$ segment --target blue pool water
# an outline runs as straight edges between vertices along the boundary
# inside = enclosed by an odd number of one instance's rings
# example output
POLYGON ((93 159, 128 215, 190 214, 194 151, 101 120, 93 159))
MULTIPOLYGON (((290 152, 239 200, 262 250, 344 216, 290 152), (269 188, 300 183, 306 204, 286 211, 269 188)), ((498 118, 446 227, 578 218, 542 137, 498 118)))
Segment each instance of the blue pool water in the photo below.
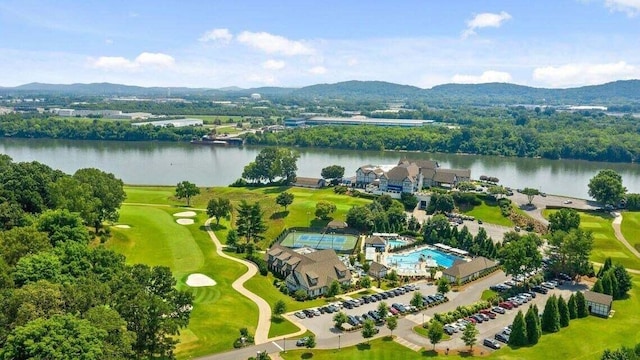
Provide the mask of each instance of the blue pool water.
POLYGON ((387 259, 387 264, 393 266, 397 266, 400 268, 408 268, 413 269, 419 262, 420 257, 422 256, 426 259, 430 258, 435 260, 437 264, 446 268, 451 267, 456 259, 460 259, 456 256, 444 253, 439 251, 426 248, 401 254, 396 254, 390 255, 387 259))
POLYGON ((388 245, 392 248, 403 246, 407 245, 408 243, 407 241, 398 239, 387 239, 386 241, 388 245))

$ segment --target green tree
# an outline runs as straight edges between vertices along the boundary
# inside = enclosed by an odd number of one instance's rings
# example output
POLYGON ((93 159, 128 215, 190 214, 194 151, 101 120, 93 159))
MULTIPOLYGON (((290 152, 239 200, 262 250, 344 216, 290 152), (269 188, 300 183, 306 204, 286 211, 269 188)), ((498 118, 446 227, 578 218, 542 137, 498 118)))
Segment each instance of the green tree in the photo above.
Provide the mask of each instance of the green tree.
POLYGON ((511 333, 509 337, 509 345, 516 347, 524 346, 529 343, 527 328, 527 324, 525 324, 525 320, 522 311, 518 311, 518 312, 512 324, 511 333))
POLYGON ((507 194, 508 192, 503 186, 493 185, 495 186, 490 186, 487 191, 488 191, 488 193, 496 198, 500 198, 502 196, 507 194))
POLYGON ((447 293, 450 291, 450 284, 446 277, 441 277, 438 281, 437 285, 437 289, 438 293, 446 294, 447 293))
POLYGON ((417 307, 421 307, 423 303, 422 294, 421 292, 414 292, 414 293, 410 301, 410 304, 413 306, 417 307))
POLYGON ((533 271, 541 266, 542 256, 537 248, 542 244, 540 239, 536 234, 530 233, 521 237, 520 237, 515 241, 511 241, 502 246, 498 253, 498 257, 505 272, 506 273, 515 276, 521 275, 531 271, 533 271))
POLYGON ((560 230, 553 233, 548 240, 548 248, 547 253, 551 261, 550 268, 556 272, 563 272, 573 275, 582 275, 587 274, 591 271, 590 254, 593 247, 593 235, 590 231, 586 231, 579 228, 577 229, 570 229, 568 233, 560 230))
POLYGON ((228 220, 230 219, 231 213, 233 208, 231 203, 229 199, 225 198, 213 198, 208 201, 207 208, 207 215, 210 217, 215 217, 216 221, 216 225, 219 226, 220 219, 224 218, 228 220))
POLYGON ((597 201, 602 204, 607 205, 607 204, 616 205, 624 196, 626 189, 622 184, 622 177, 615 171, 610 169, 601 170, 601 171, 591 179, 588 185, 588 194, 597 201))
POLYGON ((92 225, 98 231, 102 226, 103 222, 108 221, 116 222, 119 217, 118 210, 126 197, 122 180, 116 178, 113 174, 104 172, 97 169, 88 168, 79 170, 72 176, 81 183, 88 185, 91 190, 92 199, 86 199, 93 203, 91 214, 84 219, 86 223, 92 225))
POLYGON ((363 338, 368 339, 372 337, 378 332, 376 327, 374 321, 370 319, 368 319, 364 321, 362 330, 362 334, 363 338))
POLYGON ((413 194, 403 192, 402 194, 401 192, 401 197, 400 201, 403 205, 406 210, 409 211, 413 211, 417 205, 418 203, 418 198, 413 194))
POLYGON ((322 200, 316 203, 316 205, 315 216, 323 220, 325 220, 329 219, 331 214, 336 211, 337 208, 335 204, 331 202, 322 200))
POLYGON ((340 284, 337 280, 333 280, 330 284, 328 289, 327 292, 327 297, 331 298, 334 297, 339 294, 341 289, 340 284))
POLYGON ((191 198, 199 194, 200 190, 196 185, 188 181, 183 181, 178 183, 175 190, 175 194, 178 199, 186 199, 187 203, 186 202, 187 206, 190 206, 190 202, 191 198))
POLYGON ((227 234, 226 245, 231 247, 235 247, 237 245, 238 237, 237 231, 234 229, 230 229, 228 233, 227 234))
POLYGON ((280 205, 280 206, 284 207, 285 211, 286 211, 288 206, 292 204, 294 199, 294 195, 291 193, 286 191, 281 193, 276 197, 276 204, 280 205))
POLYGON ((393 269, 389 272, 388 272, 386 276, 387 278, 390 282, 392 286, 396 286, 397 283, 399 279, 397 272, 393 269))
POLYGON ((262 234, 266 231, 267 228, 263 219, 263 213, 259 203, 249 204, 245 200, 241 200, 240 204, 237 210, 238 214, 236 221, 237 232, 239 236, 244 236, 247 243, 252 240, 254 241, 258 241, 264 238, 262 234))
POLYGON ((387 316, 389 313, 389 308, 385 301, 379 303, 377 309, 379 316, 383 319, 387 318, 387 316))
POLYGON ((533 200, 535 196, 540 194, 539 190, 538 189, 530 188, 524 188, 521 192, 525 195, 526 195, 528 200, 528 204, 531 205, 533 200))
POLYGON ((3 359, 52 359, 68 360, 78 359, 95 360, 103 359, 104 353, 104 341, 107 336, 106 331, 96 328, 87 320, 79 319, 72 315, 55 315, 48 319, 36 319, 23 326, 18 327, 11 332, 7 338, 2 350, 3 359))
POLYGON ((387 327, 390 331, 391 337, 393 337, 393 332, 397 327, 398 325, 397 318, 393 316, 386 318, 387 323, 387 327))
POLYGON ((468 323, 463 331, 461 338, 467 347, 468 345, 471 351, 472 350, 477 341, 477 336, 479 332, 474 323, 468 323))
POLYGON ((329 180, 340 179, 344 177, 345 168, 343 166, 337 165, 332 165, 327 167, 326 167, 321 170, 321 174, 322 178, 329 180))
POLYGON ((429 338, 430 342, 433 346, 434 351, 437 343, 439 343, 442 339, 444 335, 444 331, 443 326, 439 321, 435 320, 431 321, 428 329, 427 336, 429 338))
POLYGON ((276 317, 280 317, 287 311, 287 307, 285 302, 284 301, 280 299, 281 300, 277 300, 273 308, 273 312, 276 317))
POLYGON ((360 278, 359 283, 361 287, 367 289, 371 287, 371 280, 368 276, 364 276, 360 278))
POLYGON ((90 236, 85 226, 81 217, 77 214, 69 212, 67 209, 49 210, 42 213, 38 218, 36 222, 36 228, 40 231, 48 234, 49 240, 53 246, 68 241, 77 242, 83 244, 88 244, 90 240, 90 236))
POLYGON ((456 187, 461 191, 464 192, 472 191, 476 189, 476 185, 471 182, 459 182, 456 187))
POLYGON ((567 232, 573 229, 579 228, 580 224, 580 218, 579 214, 575 209, 569 208, 563 208, 549 215, 549 229, 551 232, 562 231, 567 232))
POLYGON ((306 347, 307 348, 311 349, 316 347, 316 342, 315 335, 311 334, 308 338, 308 339, 305 345, 306 347))
POLYGON ((525 316, 526 331, 527 337, 527 344, 533 345, 537 343, 542 334, 539 322, 539 316, 536 309, 534 307, 530 306, 525 316))
MULTIPOLYGON (((603 281, 602 279, 598 279, 594 284, 591 290, 594 292, 599 293, 603 293, 604 295, 604 290, 603 281)), ((609 282, 609 286, 610 288, 610 284, 609 282)))
POLYGON ((625 268, 621 264, 617 264, 613 266, 613 271, 615 279, 616 279, 617 287, 614 293, 614 299, 622 299, 626 297, 628 292, 632 286, 632 282, 631 277, 625 268))
POLYGON ((296 163, 299 157, 298 153, 292 150, 285 148, 279 148, 269 147, 261 150, 254 161, 245 166, 242 177, 254 182, 262 182, 266 181, 271 183, 278 179, 283 180, 286 184, 290 184, 295 180, 297 168, 296 163))
POLYGON ((449 194, 440 194, 434 193, 431 200, 434 203, 433 208, 435 212, 447 213, 452 212, 455 207, 454 198, 449 194))
POLYGON ((559 296, 558 299, 557 304, 559 315, 559 322, 561 327, 565 327, 569 326, 570 319, 570 315, 568 306, 562 296, 559 296))
POLYGON ((542 331, 550 333, 556 332, 560 330, 560 318, 558 308, 557 299, 555 295, 553 295, 547 299, 547 300, 541 321, 541 327, 542 331))
POLYGON ((94 306, 85 313, 84 318, 93 326, 98 329, 105 331, 107 335, 103 344, 103 354, 101 359, 110 360, 128 359, 136 357, 132 350, 132 345, 136 334, 126 329, 126 321, 113 309, 106 306, 94 306))
POLYGON ((44 251, 50 250, 52 247, 49 241, 47 234, 39 231, 33 227, 16 227, 9 230, 0 232, 0 255, 9 266, 14 266, 22 257, 35 254, 44 251))
POLYGON ((354 206, 350 209, 349 209, 346 215, 346 221, 350 228, 356 229, 362 232, 367 232, 373 227, 372 216, 371 210, 365 206, 354 206))
POLYGON ((333 316, 333 320, 336 328, 341 329, 343 324, 347 322, 348 320, 347 314, 341 311, 339 312, 338 312, 333 316))
POLYGON ((586 304, 586 300, 583 293, 579 290, 576 294, 575 298, 577 309, 577 317, 579 318, 583 318, 588 316, 588 310, 586 304))
POLYGON ((31 255, 21 258, 15 266, 13 273, 13 280, 16 285, 21 286, 30 283, 36 282, 40 280, 45 280, 56 283, 61 281, 62 275, 62 265, 57 256, 49 252, 42 252, 31 255))
POLYGON ((569 318, 572 319, 576 319, 577 317, 577 306, 576 301, 575 294, 572 293, 567 303, 567 305, 569 313, 569 318))

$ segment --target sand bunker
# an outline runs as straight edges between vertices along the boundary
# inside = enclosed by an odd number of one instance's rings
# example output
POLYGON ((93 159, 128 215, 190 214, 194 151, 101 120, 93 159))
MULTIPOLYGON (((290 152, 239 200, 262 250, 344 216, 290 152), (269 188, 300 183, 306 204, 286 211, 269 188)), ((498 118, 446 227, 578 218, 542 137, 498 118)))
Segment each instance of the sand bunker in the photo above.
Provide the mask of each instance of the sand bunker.
POLYGON ((181 218, 176 220, 177 223, 183 225, 189 225, 194 224, 194 220, 193 219, 189 219, 181 218))
POLYGON ((127 229, 132 228, 128 225, 122 224, 118 225, 115 225, 114 227, 123 229, 127 229))
POLYGON ((196 212, 192 211, 184 211, 186 212, 181 212, 173 214, 173 216, 180 217, 194 217, 197 215, 196 212))
POLYGON ((197 273, 188 276, 187 281, 186 279, 186 284, 191 287, 201 287, 212 286, 216 285, 216 281, 207 276, 203 274, 197 273))

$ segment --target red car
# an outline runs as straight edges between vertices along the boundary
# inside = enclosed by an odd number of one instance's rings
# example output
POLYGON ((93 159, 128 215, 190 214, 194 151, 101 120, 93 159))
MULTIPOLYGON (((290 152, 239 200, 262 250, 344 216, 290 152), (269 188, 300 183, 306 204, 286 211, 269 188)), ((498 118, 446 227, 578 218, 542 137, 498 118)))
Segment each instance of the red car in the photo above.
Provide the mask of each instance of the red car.
POLYGON ((472 317, 468 317, 464 319, 472 323, 476 324, 478 321, 472 317))
POLYGON ((389 312, 393 314, 394 315, 398 315, 399 313, 399 312, 396 308, 390 307, 389 310, 389 312))
POLYGON ((479 312, 487 316, 491 319, 495 319, 496 318, 496 314, 489 310, 488 310, 484 309, 486 310, 482 310, 479 312))
POLYGON ((508 302, 501 302, 499 305, 499 306, 508 310, 510 310, 514 307, 512 303, 508 302))

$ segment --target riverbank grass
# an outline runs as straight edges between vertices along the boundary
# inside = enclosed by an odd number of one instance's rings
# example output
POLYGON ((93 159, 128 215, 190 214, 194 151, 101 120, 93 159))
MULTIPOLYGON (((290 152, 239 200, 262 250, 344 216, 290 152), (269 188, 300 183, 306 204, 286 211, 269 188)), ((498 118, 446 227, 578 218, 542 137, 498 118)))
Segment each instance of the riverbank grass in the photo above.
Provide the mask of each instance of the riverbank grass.
POLYGON ((460 211, 465 214, 476 218, 481 220, 486 223, 494 224, 509 227, 515 226, 511 219, 503 216, 500 207, 497 202, 493 202, 489 200, 485 199, 482 200, 480 205, 469 207, 464 207, 460 208, 460 211))

